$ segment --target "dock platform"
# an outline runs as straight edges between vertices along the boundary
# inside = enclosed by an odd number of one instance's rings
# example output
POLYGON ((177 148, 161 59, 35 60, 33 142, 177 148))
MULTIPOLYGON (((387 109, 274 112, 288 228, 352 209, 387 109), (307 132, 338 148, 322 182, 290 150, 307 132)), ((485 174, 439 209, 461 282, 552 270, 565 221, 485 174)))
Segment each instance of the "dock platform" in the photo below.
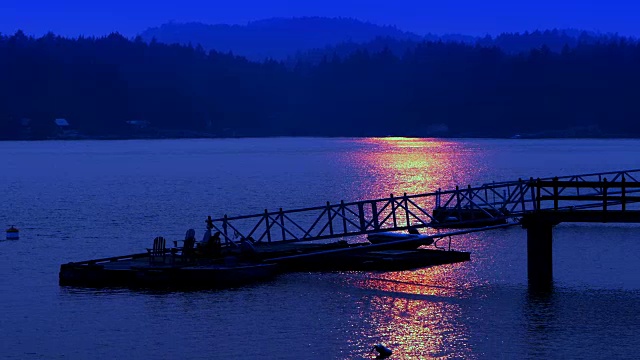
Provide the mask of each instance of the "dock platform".
POLYGON ((322 256, 292 258, 288 259, 279 259, 278 262, 281 268, 287 271, 402 271, 452 263, 470 261, 470 252, 423 249, 406 250, 402 249, 387 249, 383 250, 338 254, 329 254, 322 256))
POLYGON ((61 265, 59 276, 60 285, 69 286, 97 287, 208 288, 212 289, 240 286, 250 283, 269 279, 286 272, 315 271, 400 271, 470 260, 470 254, 465 252, 425 249, 417 249, 411 250, 387 248, 365 243, 349 244, 343 241, 324 244, 314 244, 302 245, 293 243, 256 246, 257 253, 247 256, 231 250, 217 258, 183 258, 170 252, 160 260, 152 261, 148 254, 137 254, 71 263, 61 265))

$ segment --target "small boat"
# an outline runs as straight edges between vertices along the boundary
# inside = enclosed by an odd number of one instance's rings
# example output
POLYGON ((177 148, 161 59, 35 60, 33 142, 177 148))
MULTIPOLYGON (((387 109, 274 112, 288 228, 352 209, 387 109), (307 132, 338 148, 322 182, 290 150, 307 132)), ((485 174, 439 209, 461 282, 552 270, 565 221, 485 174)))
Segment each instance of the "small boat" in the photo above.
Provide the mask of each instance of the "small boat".
POLYGON ((376 245, 390 243, 390 248, 395 249, 415 249, 424 245, 431 245, 434 241, 432 237, 420 234, 411 229, 409 233, 383 232, 369 235, 367 238, 372 244, 376 245), (395 243, 402 240, 401 244, 395 243), (414 241, 408 241, 410 240, 416 240, 414 241))
POLYGON ((473 228, 487 226, 506 224, 508 212, 506 209, 497 209, 489 207, 485 208, 476 207, 472 208, 468 207, 463 207, 459 208, 453 207, 438 207, 433 210, 433 217, 434 221, 429 225, 434 228, 473 228))
POLYGON ((266 263, 277 263, 283 272, 290 271, 401 271, 443 264, 466 261, 471 258, 469 252, 449 251, 438 248, 424 249, 419 246, 434 244, 434 239, 427 235, 413 234, 379 233, 372 237, 377 244, 360 244, 347 247, 316 251, 293 255, 289 255, 267 259, 266 263))

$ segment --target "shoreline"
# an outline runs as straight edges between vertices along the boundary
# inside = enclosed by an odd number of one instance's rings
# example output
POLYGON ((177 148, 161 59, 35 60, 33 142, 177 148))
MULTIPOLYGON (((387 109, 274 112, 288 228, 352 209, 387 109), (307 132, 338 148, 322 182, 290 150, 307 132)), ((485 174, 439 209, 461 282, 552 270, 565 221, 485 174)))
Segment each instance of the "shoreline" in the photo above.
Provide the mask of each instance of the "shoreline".
POLYGON ((348 135, 338 135, 334 136, 320 135, 276 135, 254 136, 203 136, 168 136, 152 137, 142 136, 138 137, 126 136, 67 137, 45 138, 28 138, 0 139, 0 142, 15 142, 19 141, 23 142, 40 141, 111 141, 134 140, 177 140, 200 139, 249 139, 302 138, 338 139, 343 138, 363 139, 370 138, 396 138, 419 139, 429 139, 452 140, 456 139, 483 140, 546 140, 633 140, 640 139, 640 136, 623 136, 619 135, 603 136, 567 136, 563 137, 559 136, 521 137, 481 136, 426 136, 404 135, 372 135, 368 136, 348 135))

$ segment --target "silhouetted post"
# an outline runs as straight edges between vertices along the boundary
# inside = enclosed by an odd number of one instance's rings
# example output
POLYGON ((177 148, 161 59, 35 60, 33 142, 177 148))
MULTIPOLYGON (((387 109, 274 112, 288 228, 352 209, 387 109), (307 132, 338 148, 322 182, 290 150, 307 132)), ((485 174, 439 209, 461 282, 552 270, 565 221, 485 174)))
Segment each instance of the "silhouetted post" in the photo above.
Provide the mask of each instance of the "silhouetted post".
POLYGON ((373 221, 374 228, 375 230, 379 230, 379 221, 378 216, 377 205, 375 201, 372 201, 371 204, 372 209, 373 221))
POLYGON ((607 183, 607 178, 604 178, 602 186, 602 210, 605 212, 607 212, 607 205, 609 201, 608 202, 607 195, 608 188, 607 183))
POLYGON ((552 229, 557 223, 536 214, 530 214, 523 218, 522 224, 527 231, 527 257, 528 279, 530 287, 540 288, 543 289, 551 286, 553 278, 552 255, 552 229))
POLYGON ((536 181, 536 210, 540 210, 541 208, 541 181, 539 177, 536 181))
POLYGON ((281 230, 282 234, 282 239, 283 241, 286 240, 286 234, 284 220, 284 213, 282 208, 280 208, 279 213, 281 230))
POLYGON ((535 191, 535 185, 533 177, 530 177, 529 184, 530 189, 531 193, 532 205, 533 210, 536 210, 535 191))
POLYGON ((476 217, 476 215, 474 211, 473 212, 474 207, 473 196, 470 183, 469 185, 468 183, 467 192, 468 205, 470 212, 471 220, 474 220, 476 217))
POLYGON ((559 206, 559 198, 558 177, 554 177, 553 180, 554 208, 554 210, 558 210, 559 206))
POLYGON ((358 206, 358 212, 360 228, 360 232, 364 233, 366 230, 366 225, 364 209, 364 204, 363 202, 359 202, 357 206, 358 206))
POLYGON ((393 225, 394 229, 397 228, 397 224, 396 207, 396 202, 393 194, 390 194, 390 199, 392 214, 393 225))
POLYGON ((622 211, 625 211, 626 209, 626 191, 625 186, 626 180, 624 174, 622 174, 621 183, 621 199, 622 211))
POLYGON ((266 233, 268 242, 271 243, 271 237, 269 219, 269 214, 267 209, 265 209, 264 216, 266 228, 266 233))
POLYGON ((225 238, 225 243, 227 243, 229 242, 228 231, 228 218, 227 214, 224 215, 223 224, 223 231, 225 238))
POLYGON ((607 222, 608 199, 608 189, 607 178, 605 177, 603 181, 603 222, 607 222))
MULTIPOLYGON (((523 181, 520 177, 519 179, 519 187, 521 203, 521 211, 524 212, 526 211, 525 197, 525 192, 526 190, 524 186, 523 181)), ((505 208, 507 204, 507 199, 505 199, 505 208)))
POLYGON ((411 224, 410 223, 410 217, 408 208, 409 206, 408 197, 406 191, 404 194, 405 216, 406 218, 406 224, 407 228, 409 228, 411 224))
POLYGON ((347 234, 347 224, 345 211, 345 207, 344 200, 341 200, 340 206, 342 218, 343 228, 343 233, 346 234, 347 234))
POLYGON ((333 228, 331 210, 331 206, 329 201, 327 201, 326 204, 326 208, 328 219, 328 224, 330 232, 330 235, 333 235, 333 228))

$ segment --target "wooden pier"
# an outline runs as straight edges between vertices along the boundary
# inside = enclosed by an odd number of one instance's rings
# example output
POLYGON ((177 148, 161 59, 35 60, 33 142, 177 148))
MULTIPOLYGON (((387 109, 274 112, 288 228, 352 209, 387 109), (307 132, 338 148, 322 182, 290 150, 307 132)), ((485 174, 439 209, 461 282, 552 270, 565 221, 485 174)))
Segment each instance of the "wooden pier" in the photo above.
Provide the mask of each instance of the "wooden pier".
POLYGON ((198 269, 205 267, 222 269, 229 256, 236 256, 235 261, 246 261, 237 255, 247 238, 258 251, 249 263, 255 265, 276 265, 278 271, 359 269, 363 270, 404 269, 469 260, 469 253, 448 251, 441 248, 404 250, 402 240, 385 246, 350 244, 344 240, 354 236, 421 228, 440 229, 438 233, 428 234, 431 240, 451 239, 458 235, 514 226, 523 226, 527 231, 528 273, 530 285, 544 287, 552 282, 552 228, 562 222, 640 222, 640 170, 620 171, 489 183, 474 187, 470 186, 421 194, 391 195, 387 198, 350 202, 342 201, 303 209, 268 211, 255 215, 212 217, 207 218, 207 229, 220 233, 220 244, 230 255, 194 264, 175 262, 177 249, 166 250, 172 260, 160 266, 144 264, 149 254, 136 254, 120 257, 65 264, 61 268, 61 283, 91 282, 107 273, 121 274, 115 278, 132 276, 136 279, 153 271, 171 273, 174 279, 180 279, 194 267, 198 269), (303 245, 328 239, 336 239, 344 241, 330 244, 303 245))
POLYGON ((224 216, 212 220, 214 227, 222 233, 225 241, 233 242, 236 238, 250 236, 265 242, 313 240, 348 237, 387 231, 404 231, 410 228, 461 228, 473 232, 521 224, 527 230, 528 266, 528 275, 531 286, 547 286, 552 280, 552 255, 551 246, 553 226, 563 222, 615 222, 640 223, 640 169, 542 178, 519 179, 512 181, 486 183, 479 186, 456 187, 450 190, 439 189, 433 193, 392 195, 386 198, 349 202, 328 202, 322 206, 291 210, 265 211, 260 214, 241 216, 224 216))

